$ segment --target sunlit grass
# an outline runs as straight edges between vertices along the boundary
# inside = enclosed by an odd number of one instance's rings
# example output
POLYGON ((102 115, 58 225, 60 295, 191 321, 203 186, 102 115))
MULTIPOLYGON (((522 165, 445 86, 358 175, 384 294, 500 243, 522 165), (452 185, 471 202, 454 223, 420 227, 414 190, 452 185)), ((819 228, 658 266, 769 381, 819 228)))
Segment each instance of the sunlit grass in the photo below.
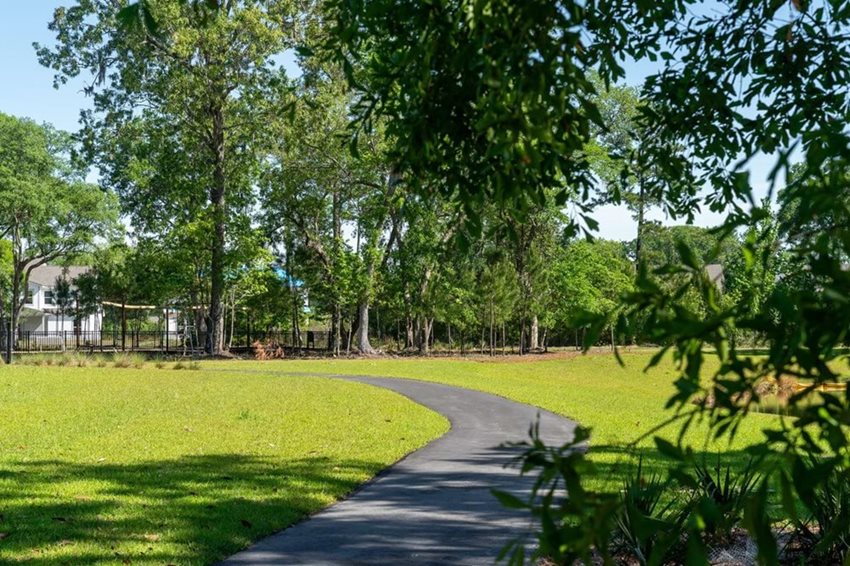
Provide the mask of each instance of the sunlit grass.
MULTIPOLYGON (((584 356, 553 358, 530 356, 526 360, 492 361, 482 358, 465 360, 440 358, 428 359, 357 359, 260 362, 222 362, 213 365, 221 369, 259 369, 293 372, 342 373, 403 377, 443 383, 487 392, 539 407, 573 419, 592 429, 590 456, 603 472, 599 481, 605 488, 618 489, 628 465, 634 462, 639 454, 644 456, 644 467, 664 467, 668 464, 655 450, 652 436, 648 432, 671 417, 674 412, 663 407, 674 391, 673 383, 679 374, 669 359, 649 371, 644 371, 654 351, 623 352, 625 367, 621 367, 612 354, 600 353, 584 356)), ((709 441, 707 422, 693 424, 685 441, 714 464, 718 455, 736 468, 743 468, 750 457, 742 451, 765 440, 763 429, 778 427, 779 417, 767 414, 750 414, 731 444, 727 439, 709 441)), ((660 436, 675 441, 680 429, 675 423, 658 432, 660 436)), ((709 360, 705 371, 712 369, 709 360)))
POLYGON ((448 424, 443 418, 391 392, 360 384, 317 378, 283 379, 266 375, 156 369, 53 367, 0 367, 0 563, 76 564, 210 564, 338 499, 383 468, 447 430, 448 424))
MULTIPOLYGON (((205 564, 216 560, 331 503, 408 452, 440 435, 448 426, 443 418, 393 393, 357 383, 310 377, 282 377, 285 372, 378 375, 428 380, 492 393, 568 416, 593 429, 590 454, 602 473, 595 486, 618 490, 628 464, 641 452, 646 467, 662 468, 670 464, 657 454, 650 438, 637 439, 672 414, 663 406, 672 393, 676 370, 669 361, 645 374, 643 370, 652 352, 625 353, 625 369, 610 355, 552 359, 533 357, 519 361, 384 358, 349 360, 203 362, 199 371, 174 371, 169 363, 159 369, 150 361, 142 369, 99 367, 94 359, 87 367, 47 366, 0 368, 0 522, 0 562, 59 564, 205 564)), ((756 413, 748 418, 732 445, 724 441, 704 444, 707 428, 699 424, 686 436, 689 443, 714 461, 717 454, 737 468, 746 464, 745 447, 765 441, 762 429, 776 427, 780 417, 756 413)), ((676 438, 677 426, 660 432, 667 438, 676 438)))

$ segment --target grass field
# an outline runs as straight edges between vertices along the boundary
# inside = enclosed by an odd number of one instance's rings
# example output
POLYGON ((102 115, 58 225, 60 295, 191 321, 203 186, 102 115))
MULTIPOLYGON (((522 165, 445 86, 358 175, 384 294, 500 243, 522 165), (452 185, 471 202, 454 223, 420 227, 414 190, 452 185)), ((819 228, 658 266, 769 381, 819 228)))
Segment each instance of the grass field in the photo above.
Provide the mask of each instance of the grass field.
MULTIPOLYGON (((447 430, 448 423, 441 417, 391 392, 356 383, 314 378, 280 379, 280 372, 343 373, 422 379, 485 391, 554 411, 593 428, 590 455, 603 472, 598 481, 607 489, 618 489, 627 465, 641 452, 646 467, 666 467, 647 439, 632 447, 635 440, 670 414, 662 409, 671 392, 676 369, 668 362, 644 374, 651 351, 626 352, 624 369, 609 355, 538 357, 486 360, 377 358, 358 360, 227 361, 203 363, 201 372, 157 369, 150 362, 142 369, 0 366, 0 536, 0 562, 50 564, 202 564, 212 562, 331 503, 392 462, 447 430)), ((763 441, 762 429, 776 427, 779 416, 752 414, 734 444, 701 445, 706 429, 697 427, 688 438, 713 459, 717 453, 736 467, 744 465, 743 447, 763 441)), ((677 433, 673 427, 662 434, 671 438, 677 433)))
MULTIPOLYGON (((654 351, 623 352, 626 367, 621 367, 610 352, 583 356, 529 356, 520 360, 516 357, 492 361, 485 358, 469 359, 382 359, 255 362, 247 361, 214 363, 219 369, 260 368, 277 371, 366 374, 420 379, 484 391, 543 408, 573 419, 593 429, 590 456, 601 468, 602 482, 609 488, 618 489, 626 464, 633 464, 638 454, 643 455, 645 468, 662 468, 668 465, 656 452, 651 438, 647 438, 632 446, 644 433, 670 416, 663 406, 672 394, 676 371, 670 359, 648 372, 643 371, 654 351)), ((689 443, 713 464, 720 453, 722 461, 743 469, 749 457, 742 452, 743 448, 764 441, 763 429, 777 427, 780 416, 752 413, 731 446, 725 440, 705 445, 707 426, 695 426, 687 436, 689 443)), ((658 434, 674 440, 679 429, 675 424, 658 434)))
POLYGON ((284 380, 260 374, 240 375, 219 372, 159 370, 149 365, 143 369, 0 367, 0 564, 208 564, 335 501, 388 465, 447 430, 448 424, 443 418, 391 392, 359 384, 321 379, 284 380))

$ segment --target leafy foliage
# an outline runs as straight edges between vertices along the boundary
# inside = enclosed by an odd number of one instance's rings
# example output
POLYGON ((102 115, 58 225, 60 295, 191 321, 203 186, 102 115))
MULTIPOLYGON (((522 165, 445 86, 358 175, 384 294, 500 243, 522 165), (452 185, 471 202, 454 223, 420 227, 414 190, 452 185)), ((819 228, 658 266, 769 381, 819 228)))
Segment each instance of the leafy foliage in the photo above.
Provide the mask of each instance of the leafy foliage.
MULTIPOLYGON (((800 466, 801 459, 821 454, 820 473, 805 479, 796 475, 786 488, 801 499, 847 468, 849 395, 818 395, 819 384, 842 382, 844 363, 839 349, 848 342, 850 276, 843 266, 850 252, 846 190, 850 139, 845 123, 850 62, 850 6, 846 1, 780 2, 715 2, 710 8, 680 1, 514 2, 443 1, 424 3, 381 0, 367 4, 333 1, 337 56, 364 67, 354 78, 362 90, 361 122, 387 117, 399 163, 422 184, 434 183, 469 209, 481 209, 484 202, 510 203, 520 217, 554 189, 561 199, 577 196, 580 213, 587 215, 587 197, 594 183, 585 154, 592 125, 601 121, 596 89, 585 73, 595 69, 604 84, 623 75, 623 61, 647 59, 661 63, 642 85, 639 124, 652 128, 652 136, 643 136, 636 168, 654 172, 647 190, 672 215, 688 219, 701 207, 728 215, 719 237, 752 230, 741 248, 742 271, 750 278, 770 282, 777 248, 769 242, 775 230, 758 227, 772 212, 754 198, 750 180, 753 158, 767 154, 775 163, 768 177, 771 197, 784 176, 788 182, 781 203, 796 205, 784 254, 793 272, 806 274, 807 285, 749 286, 728 302, 704 271, 705 258, 684 240, 675 244, 675 259, 657 267, 640 264, 634 290, 626 296, 617 327, 625 333, 629 320, 646 319, 649 337, 673 352, 679 372, 669 404, 685 432, 699 419, 708 419, 712 438, 733 437, 759 397, 753 385, 768 377, 793 376, 812 385, 791 398, 791 405, 806 403, 800 417, 781 431, 766 431, 763 451, 781 454, 786 465, 771 469, 748 503, 745 523, 759 545, 759 560, 774 564, 780 556, 767 514, 769 477, 800 466), (755 359, 739 349, 733 337, 740 331, 758 334, 767 346, 766 356, 755 359), (708 393, 717 401, 710 407, 691 403, 708 393), (709 358, 716 358, 718 369, 702 374, 709 358), (790 176, 793 155, 803 162, 790 176)), ((570 554, 546 543, 558 540, 551 525, 580 517, 589 526, 592 504, 581 510, 565 507, 536 508, 546 548, 558 562, 584 556, 604 535, 572 536, 570 554)), ((578 473, 578 460, 543 458, 543 477, 578 473)), ((605 324, 594 324, 585 344, 594 343, 605 324)), ((672 444, 665 449, 672 456, 684 459, 684 447, 672 444)))
MULTIPOLYGON (((587 486, 586 479, 594 467, 585 455, 586 443, 590 436, 587 428, 577 428, 574 437, 560 447, 548 447, 540 438, 538 428, 535 424, 530 431, 530 440, 518 446, 525 450, 518 460, 522 474, 533 472, 538 474, 528 499, 524 500, 503 492, 494 493, 507 506, 528 510, 541 526, 537 534, 537 544, 532 559, 543 558, 559 564, 571 564, 578 560, 590 563, 594 548, 606 561, 610 561, 609 545, 611 528, 616 523, 619 506, 616 495, 595 491, 587 486)), ((510 564, 525 564, 526 558, 522 541, 517 541, 505 546, 502 558, 508 557, 510 564)))
POLYGON ((618 540, 615 541, 615 547, 633 557, 641 564, 661 564, 681 560, 680 556, 684 545, 681 535, 684 524, 688 517, 687 505, 682 505, 678 498, 672 497, 668 490, 669 483, 657 471, 647 476, 643 468, 643 459, 640 458, 633 474, 628 477, 623 488, 621 505, 617 520, 618 540))

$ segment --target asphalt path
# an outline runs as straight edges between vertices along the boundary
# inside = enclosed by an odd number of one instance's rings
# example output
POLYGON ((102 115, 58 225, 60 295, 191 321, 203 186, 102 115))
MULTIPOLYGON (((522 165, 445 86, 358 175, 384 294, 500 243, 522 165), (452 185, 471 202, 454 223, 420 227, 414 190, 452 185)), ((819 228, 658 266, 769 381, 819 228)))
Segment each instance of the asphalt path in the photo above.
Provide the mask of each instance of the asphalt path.
POLYGON ((486 393, 435 383, 403 379, 345 375, 323 375, 390 389, 445 416, 451 423, 450 431, 389 468, 346 499, 281 532, 266 538, 221 563, 227 566, 262 565, 493 565, 503 544, 520 537, 530 542, 533 526, 527 513, 504 508, 492 494, 494 488, 520 496, 528 494, 533 478, 520 476, 517 467, 506 467, 516 456, 518 450, 503 445, 527 439, 530 426, 539 418, 541 437, 549 443, 562 443, 572 437, 576 423, 552 413, 486 393))

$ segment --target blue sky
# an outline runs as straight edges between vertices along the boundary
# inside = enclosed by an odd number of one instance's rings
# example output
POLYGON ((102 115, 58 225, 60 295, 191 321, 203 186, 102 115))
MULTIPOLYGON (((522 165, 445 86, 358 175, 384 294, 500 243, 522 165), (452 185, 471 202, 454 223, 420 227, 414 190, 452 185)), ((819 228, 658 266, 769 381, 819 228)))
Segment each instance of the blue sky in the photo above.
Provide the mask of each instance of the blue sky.
POLYGON ((39 122, 49 122, 62 129, 76 130, 80 109, 87 105, 87 100, 81 91, 82 83, 66 85, 59 90, 55 90, 52 85, 53 72, 39 65, 32 43, 37 42, 51 44, 52 36, 47 26, 56 7, 68 3, 57 0, 29 0, 23 1, 3 0, 3 16, 0 20, 0 101, 0 112, 29 117, 39 122))
MULTIPOLYGON (((53 88, 53 72, 39 65, 32 44, 36 42, 51 45, 53 37, 47 26, 56 7, 73 4, 69 0, 2 0, 4 12, 0 23, 0 112, 31 118, 39 122, 48 122, 62 129, 72 131, 77 129, 80 110, 88 107, 89 102, 82 92, 83 81, 71 82, 57 90, 53 88)), ((614 239, 633 239, 636 234, 636 225, 629 212, 623 208, 608 206, 598 210, 596 216, 600 222, 600 237, 614 239)), ((637 83, 653 70, 653 65, 641 62, 628 65, 628 83, 637 83)), ((715 225, 722 220, 721 216, 705 213, 697 215, 696 224, 706 226, 715 225)), ((754 163, 754 178, 763 177, 768 165, 766 159, 763 164, 754 163)), ((649 216, 665 223, 670 223, 660 214, 656 213, 649 216)))

